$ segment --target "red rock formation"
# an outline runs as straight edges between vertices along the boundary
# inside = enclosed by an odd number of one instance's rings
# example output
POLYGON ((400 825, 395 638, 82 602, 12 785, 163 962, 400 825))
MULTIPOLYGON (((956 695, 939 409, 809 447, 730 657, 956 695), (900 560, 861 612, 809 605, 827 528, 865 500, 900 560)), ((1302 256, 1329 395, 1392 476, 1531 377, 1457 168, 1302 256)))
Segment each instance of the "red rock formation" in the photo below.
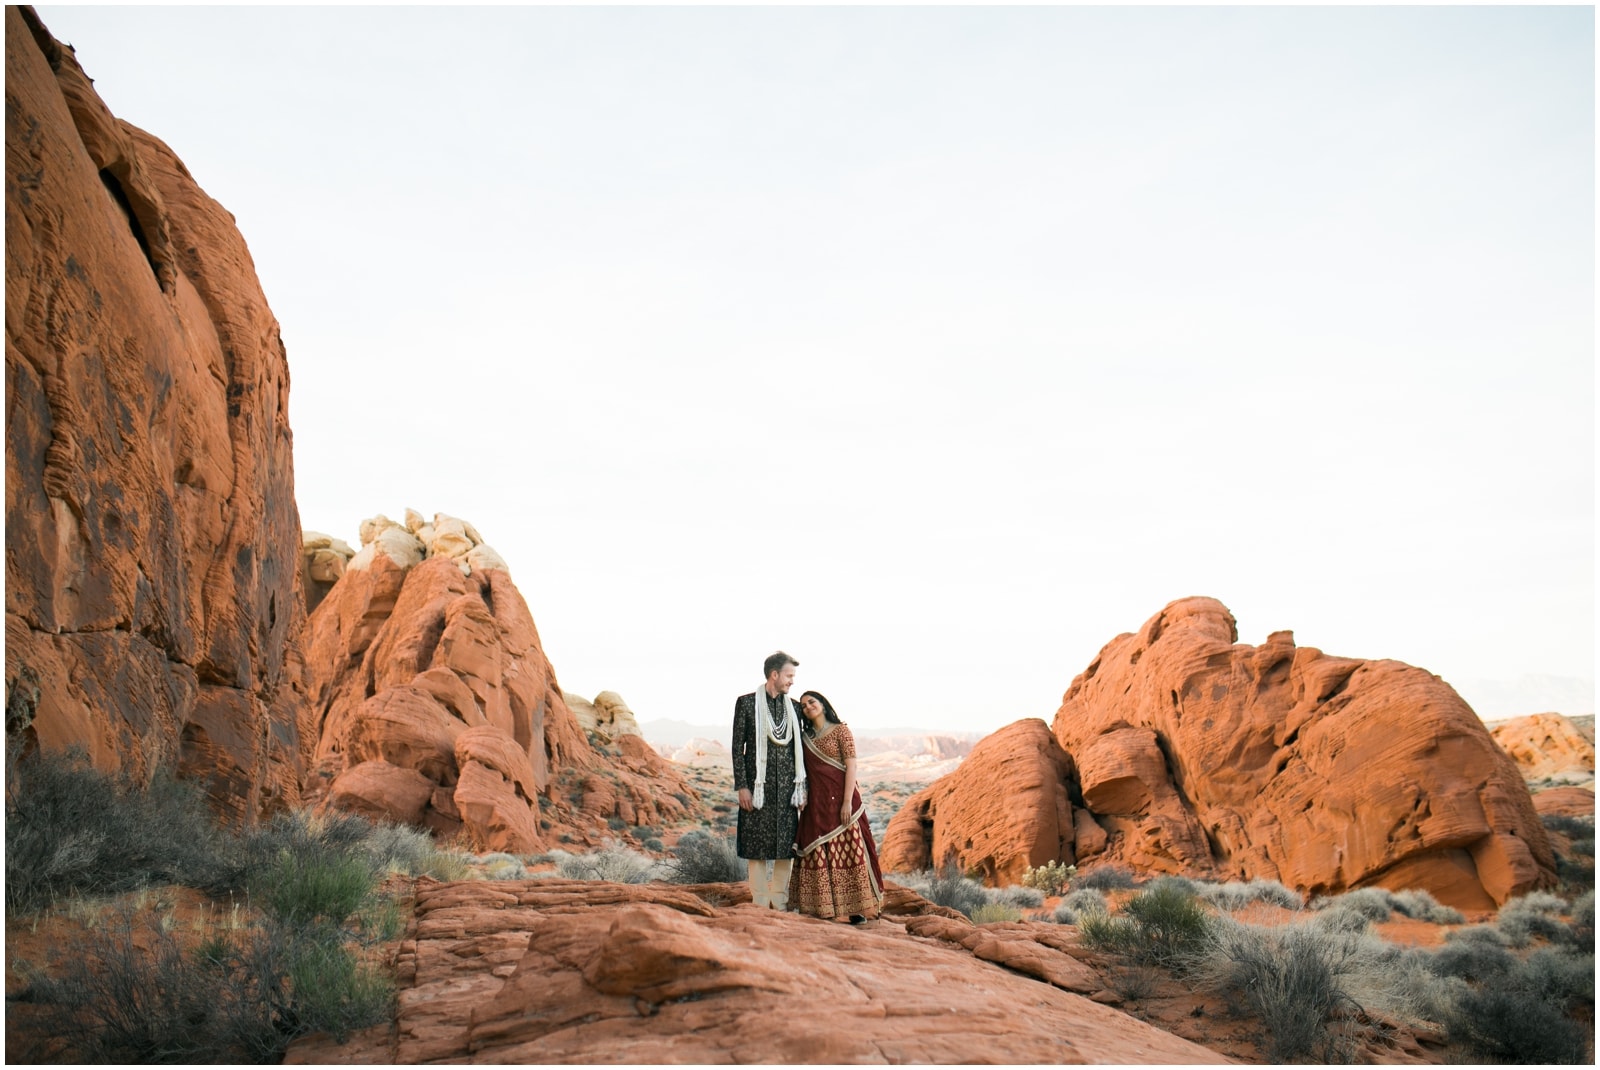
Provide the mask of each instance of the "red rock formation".
POLYGON ((1077 762, 1083 801, 1111 835, 1106 854, 1144 870, 1183 871, 1229 878, 1270 877, 1308 893, 1333 893, 1363 885, 1424 888, 1461 909, 1483 909, 1554 880, 1553 857, 1521 777, 1468 706, 1440 678, 1399 662, 1335 658, 1294 644, 1291 632, 1274 632, 1261 648, 1239 644, 1233 615, 1213 598, 1190 598, 1171 603, 1135 634, 1119 636, 1073 681, 1054 720, 1054 735, 1077 762))
POLYGON ((298 584, 300 544, 287 416, 288 370, 277 324, 256 279, 250 254, 229 213, 204 193, 167 145, 110 114, 68 48, 51 38, 30 8, 6 8, 6 671, 8 735, 51 750, 82 745, 101 769, 124 768, 141 777, 172 764, 207 782, 219 806, 243 819, 296 803, 302 756, 296 734, 298 641, 304 618, 298 584))
POLYGON ((1592 788, 1565 786, 1539 791, 1533 795, 1533 804, 1540 815, 1555 815, 1577 817, 1593 817, 1595 813, 1595 796, 1592 788))
POLYGON ((411 513, 410 531, 380 517, 363 524, 363 543, 312 614, 306 641, 308 705, 302 732, 316 743, 316 780, 306 794, 343 809, 430 828, 447 837, 460 832, 481 849, 525 853, 543 850, 561 833, 578 844, 593 844, 611 834, 607 823, 614 818, 631 827, 683 817, 698 801, 694 790, 638 736, 623 735, 603 750, 593 746, 565 701, 526 604, 499 559, 465 523, 436 515, 433 526, 411 513))
POLYGON ((1098 978, 1070 954, 1070 939, 1060 926, 981 926, 931 913, 900 920, 893 915, 857 928, 738 903, 742 886, 619 885, 552 880, 418 884, 413 935, 401 948, 397 1022, 337 1043, 325 1035, 296 1042, 286 1063, 590 1062, 618 1064, 795 1062, 848 1063, 1219 1063, 1221 1056, 1078 994, 1099 987, 1098 978))
POLYGON ((1591 781, 1595 768, 1595 750, 1592 735, 1584 733, 1571 719, 1556 713, 1540 713, 1488 725, 1494 740, 1517 764, 1525 780, 1572 776, 1591 781))
POLYGON ((964 872, 980 868, 991 881, 1018 884, 1026 868, 1054 861, 1074 862, 1074 815, 1067 788, 1073 772, 1072 763, 1041 719, 1026 719, 1013 724, 980 741, 957 769, 910 798, 887 825, 879 857, 886 871, 903 872, 941 866, 952 858, 964 872))

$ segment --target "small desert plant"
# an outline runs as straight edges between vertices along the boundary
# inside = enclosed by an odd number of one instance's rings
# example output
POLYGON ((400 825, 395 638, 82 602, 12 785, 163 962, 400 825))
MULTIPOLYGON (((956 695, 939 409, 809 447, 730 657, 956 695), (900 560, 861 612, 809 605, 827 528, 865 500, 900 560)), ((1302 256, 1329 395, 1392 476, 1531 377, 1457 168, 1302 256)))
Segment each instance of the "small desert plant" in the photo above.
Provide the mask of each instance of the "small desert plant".
POLYGON ((1079 930, 1088 946, 1126 956, 1140 963, 1182 968, 1204 940, 1210 921, 1202 904, 1175 883, 1158 883, 1128 901, 1118 917, 1085 912, 1078 919, 1079 930))
POLYGON ((526 867, 520 859, 505 853, 494 853, 479 860, 484 867, 486 878, 492 880, 523 880, 527 878, 526 867))
POLYGON ((1321 908, 1312 916, 1310 924, 1325 931, 1352 934, 1364 933, 1370 929, 1371 921, 1367 915, 1354 907, 1342 904, 1321 908))
POLYGON ((1302 925, 1268 928, 1246 925, 1224 917, 1210 925, 1208 967, 1212 975, 1240 995, 1260 1019, 1270 1038, 1269 1058, 1275 1062, 1288 1062, 1326 1051, 1332 1038, 1328 1022, 1340 1006, 1354 1003, 1342 982, 1353 970, 1359 938, 1302 925))
POLYGON ((362 851, 374 860, 378 873, 397 873, 409 876, 415 876, 425 871, 425 867, 436 850, 431 833, 425 830, 389 822, 379 822, 373 824, 362 840, 362 851))
POLYGON ((653 878, 654 864, 652 860, 627 848, 613 845, 585 855, 569 855, 558 861, 558 870, 562 876, 569 879, 634 884, 646 883, 653 878))
POLYGON ((1075 875, 1073 883, 1078 887, 1105 891, 1134 888, 1136 882, 1131 871, 1125 867, 1114 865, 1103 865, 1083 873, 1075 875))
POLYGON ((1161 890, 1193 898, 1198 897, 1201 890, 1201 883, 1185 876, 1174 874, 1166 874, 1155 878, 1142 886, 1142 892, 1161 890))
POLYGON ((472 875, 469 856, 458 851, 439 849, 431 850, 419 863, 416 875, 425 875, 441 881, 460 881, 469 879, 472 875))
POLYGON ((986 894, 990 904, 1001 905, 1023 909, 1035 909, 1043 906, 1045 893, 1035 888, 1011 886, 1003 888, 988 889, 986 894))
POLYGON ((1427 958, 1427 967, 1437 975, 1458 977, 1468 981, 1483 983, 1507 976, 1517 968, 1517 961, 1514 955, 1498 942, 1458 939, 1447 943, 1427 958))
POLYGON ((1394 909, 1392 893, 1385 889, 1376 887, 1359 888, 1335 897, 1317 899, 1311 906, 1318 911, 1339 906, 1357 911, 1370 920, 1376 922, 1388 921, 1392 916, 1394 909))
POLYGON ((1104 894, 1094 889, 1080 888, 1074 890, 1064 897, 1052 916, 1052 920, 1060 924, 1078 924, 1081 917, 1088 912, 1103 915, 1108 914, 1108 906, 1104 894))
POLYGON ((1547 829, 1558 832, 1572 840, 1593 840, 1595 833, 1595 824, 1593 819, 1567 815, 1549 814, 1541 816, 1541 822, 1547 829))
POLYGON ((954 862, 949 862, 938 872, 928 877, 923 894, 931 902, 956 910, 970 918, 989 901, 983 885, 962 874, 954 862))
POLYGON ((607 820, 608 827, 613 831, 620 831, 626 828, 626 821, 618 815, 611 815, 607 820))
POLYGON ((1047 896, 1059 896, 1064 894, 1076 870, 1076 866, 1052 860, 1040 866, 1027 868, 1021 881, 1024 887, 1038 890, 1047 896))
POLYGON ((683 835, 672 850, 673 857, 663 863, 664 874, 669 881, 680 884, 731 883, 747 880, 748 875, 747 862, 738 856, 733 837, 711 835, 695 829, 683 835))
POLYGON ((15 743, 7 748, 6 775, 5 891, 7 909, 36 910, 72 893, 108 895, 153 884, 182 883, 208 888, 222 882, 227 867, 221 862, 223 838, 197 789, 160 773, 145 787, 124 776, 113 777, 95 770, 82 750, 21 756, 15 743))
POLYGON ((252 874, 252 896, 268 913, 290 925, 338 924, 358 910, 369 898, 375 882, 371 864, 367 858, 317 853, 302 855, 285 854, 269 866, 252 874))
POLYGON ((1584 1030, 1558 1006, 1520 984, 1494 985, 1465 989, 1444 1013, 1446 1036, 1478 1060, 1499 1062, 1588 1064, 1589 1052, 1584 1030))
POLYGON ((1202 885, 1198 890, 1200 897, 1211 903, 1220 910, 1237 911, 1257 901, 1292 910, 1299 910, 1303 905, 1300 896, 1277 881, 1259 879, 1246 882, 1232 882, 1202 885))
POLYGON ((976 924, 982 924, 996 922, 1015 922, 1021 920, 1022 912, 1015 905, 999 902, 989 902, 978 907, 971 913, 971 920, 976 924))
POLYGON ((1535 891, 1507 902, 1500 910, 1496 924, 1512 947, 1525 947, 1536 937, 1552 941, 1570 940, 1570 928, 1560 920, 1559 915, 1569 909, 1567 902, 1552 894, 1535 891))
POLYGON ((1465 919, 1460 911, 1439 903, 1431 893, 1421 889, 1408 889, 1394 894, 1391 899, 1393 907, 1407 917, 1441 925, 1462 923, 1465 919))

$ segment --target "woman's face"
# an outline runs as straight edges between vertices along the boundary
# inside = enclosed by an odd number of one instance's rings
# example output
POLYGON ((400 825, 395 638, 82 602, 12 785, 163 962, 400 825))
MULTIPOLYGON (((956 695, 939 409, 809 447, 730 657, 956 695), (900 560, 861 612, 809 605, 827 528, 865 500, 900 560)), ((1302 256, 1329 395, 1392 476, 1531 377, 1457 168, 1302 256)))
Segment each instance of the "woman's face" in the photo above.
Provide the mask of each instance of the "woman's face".
POLYGON ((802 700, 802 709, 807 718, 814 724, 825 723, 825 711, 819 700, 814 696, 806 695, 802 700))

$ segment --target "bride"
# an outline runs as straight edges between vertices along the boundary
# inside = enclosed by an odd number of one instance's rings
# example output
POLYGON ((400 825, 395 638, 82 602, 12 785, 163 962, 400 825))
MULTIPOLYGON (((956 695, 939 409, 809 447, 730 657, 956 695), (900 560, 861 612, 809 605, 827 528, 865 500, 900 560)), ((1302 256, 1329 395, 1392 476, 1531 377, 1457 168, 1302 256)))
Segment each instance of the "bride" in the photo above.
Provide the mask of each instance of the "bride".
POLYGON ((797 863, 791 874, 789 904, 802 913, 829 919, 848 918, 853 925, 878 915, 883 901, 883 882, 865 806, 856 785, 857 759, 853 735, 822 694, 809 690, 802 696, 804 759, 810 795, 800 817, 796 846, 797 863))

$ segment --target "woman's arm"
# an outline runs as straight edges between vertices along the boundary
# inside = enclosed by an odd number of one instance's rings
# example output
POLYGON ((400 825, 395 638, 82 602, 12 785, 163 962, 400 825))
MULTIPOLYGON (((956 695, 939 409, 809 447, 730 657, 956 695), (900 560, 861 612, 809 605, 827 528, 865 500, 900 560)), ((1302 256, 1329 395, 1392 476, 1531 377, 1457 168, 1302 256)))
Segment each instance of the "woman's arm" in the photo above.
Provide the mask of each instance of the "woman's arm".
POLYGON ((843 794, 840 811, 840 823, 843 824, 849 821, 854 809, 852 802, 855 793, 857 773, 857 759, 853 754, 845 759, 845 773, 843 794))

